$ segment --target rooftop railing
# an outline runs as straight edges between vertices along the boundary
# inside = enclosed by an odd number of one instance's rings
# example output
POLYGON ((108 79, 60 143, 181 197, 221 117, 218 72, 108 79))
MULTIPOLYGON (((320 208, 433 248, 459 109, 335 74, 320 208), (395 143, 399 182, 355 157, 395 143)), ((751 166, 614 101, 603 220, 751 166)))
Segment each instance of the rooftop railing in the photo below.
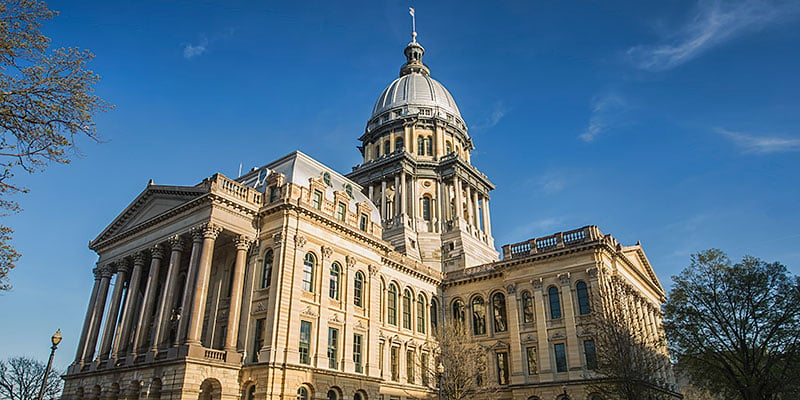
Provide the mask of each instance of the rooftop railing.
POLYGON ((559 249, 578 245, 601 238, 603 235, 597 226, 592 225, 564 232, 559 232, 551 235, 538 238, 530 239, 526 241, 502 246, 503 258, 506 259, 543 253, 559 249))
POLYGON ((218 173, 209 178, 209 181, 212 192, 220 192, 254 205, 261 206, 263 201, 263 194, 255 189, 230 179, 218 173))

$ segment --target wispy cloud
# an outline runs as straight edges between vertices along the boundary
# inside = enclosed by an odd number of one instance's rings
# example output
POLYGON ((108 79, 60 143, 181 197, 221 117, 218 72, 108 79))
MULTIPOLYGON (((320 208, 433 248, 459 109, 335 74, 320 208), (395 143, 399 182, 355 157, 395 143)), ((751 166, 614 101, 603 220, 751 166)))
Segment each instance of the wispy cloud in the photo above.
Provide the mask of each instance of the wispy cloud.
POLYGON ((638 68, 649 71, 662 71, 671 69, 691 60, 711 48, 734 38, 744 33, 758 30, 780 21, 788 20, 797 15, 800 10, 800 3, 793 1, 731 0, 727 1, 717 0, 701 0, 696 8, 690 21, 666 37, 659 43, 632 47, 626 52, 633 64, 638 68))
POLYGON ((729 139, 746 153, 761 154, 769 154, 776 153, 800 151, 800 139, 796 138, 787 138, 772 136, 759 136, 727 130, 722 128, 718 128, 714 130, 729 139))
POLYGON ((629 102, 621 96, 616 94, 607 94, 602 96, 595 96, 592 101, 592 111, 587 128, 578 137, 585 142, 590 143, 600 134, 608 129, 613 124, 619 121, 621 117, 630 107, 629 102))
POLYGON ((205 53, 208 49, 208 40, 204 38, 196 44, 185 44, 183 50, 183 54, 184 58, 188 59, 192 59, 205 53))
POLYGON ((502 102, 496 102, 493 107, 491 114, 486 117, 483 121, 470 127, 471 129, 476 130, 482 130, 491 128, 497 125, 507 114, 509 110, 502 102))

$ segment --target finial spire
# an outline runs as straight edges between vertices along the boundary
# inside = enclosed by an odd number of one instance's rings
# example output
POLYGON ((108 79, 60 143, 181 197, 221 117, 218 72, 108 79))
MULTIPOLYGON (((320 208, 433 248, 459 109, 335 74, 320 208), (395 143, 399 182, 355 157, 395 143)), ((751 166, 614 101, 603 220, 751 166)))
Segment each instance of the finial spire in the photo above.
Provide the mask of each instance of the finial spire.
POLYGON ((412 19, 412 31, 411 35, 412 37, 412 42, 416 42, 416 37, 417 35, 415 27, 415 11, 413 7, 409 7, 409 14, 411 15, 412 19))

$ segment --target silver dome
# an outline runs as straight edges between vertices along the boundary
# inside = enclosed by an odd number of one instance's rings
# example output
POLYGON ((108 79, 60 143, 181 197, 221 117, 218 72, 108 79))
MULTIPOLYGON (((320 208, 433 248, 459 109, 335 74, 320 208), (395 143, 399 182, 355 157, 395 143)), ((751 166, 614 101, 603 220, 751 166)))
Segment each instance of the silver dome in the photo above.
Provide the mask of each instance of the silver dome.
POLYGON ((420 107, 433 109, 433 115, 439 115, 444 118, 446 112, 461 120, 461 114, 452 96, 443 85, 426 74, 420 73, 409 73, 396 79, 382 92, 373 109, 371 120, 383 112, 397 108, 402 108, 402 114, 416 114, 419 110, 412 110, 420 107))

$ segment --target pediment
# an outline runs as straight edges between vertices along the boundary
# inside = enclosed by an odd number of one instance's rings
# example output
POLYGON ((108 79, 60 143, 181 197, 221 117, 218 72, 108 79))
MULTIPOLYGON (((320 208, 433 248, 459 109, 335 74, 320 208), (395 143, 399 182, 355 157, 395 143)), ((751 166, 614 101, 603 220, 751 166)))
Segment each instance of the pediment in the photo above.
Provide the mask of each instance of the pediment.
POLYGON ((206 188, 199 186, 167 186, 151 184, 118 215, 101 233, 96 239, 91 242, 90 247, 94 244, 105 241, 119 234, 132 229, 154 218, 180 206, 206 193, 206 188))

